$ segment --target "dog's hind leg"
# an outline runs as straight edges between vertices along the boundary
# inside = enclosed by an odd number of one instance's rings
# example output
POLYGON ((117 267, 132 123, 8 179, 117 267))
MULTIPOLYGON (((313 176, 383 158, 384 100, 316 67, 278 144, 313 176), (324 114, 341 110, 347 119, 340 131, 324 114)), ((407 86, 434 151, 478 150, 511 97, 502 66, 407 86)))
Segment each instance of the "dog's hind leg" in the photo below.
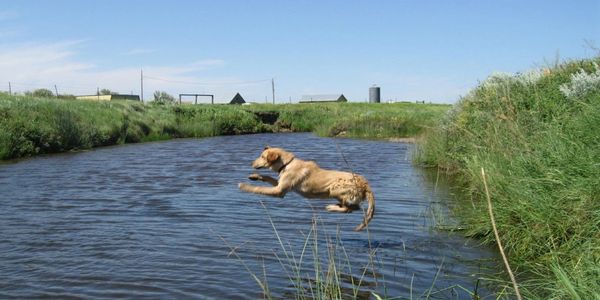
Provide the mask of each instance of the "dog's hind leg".
POLYGON ((343 206, 339 204, 331 204, 326 206, 326 210, 329 212, 336 212, 345 213, 350 212, 349 208, 345 206, 343 206))
POLYGON ((350 213, 354 211, 355 210, 360 210, 360 205, 352 201, 347 201, 346 198, 348 197, 343 197, 340 199, 338 198, 339 203, 337 204, 331 204, 326 206, 326 210, 330 212, 350 213))
POLYGON ((354 211, 355 210, 360 210, 360 206, 358 205, 347 205, 335 204, 331 204, 326 206, 326 210, 330 212, 350 213, 354 211))

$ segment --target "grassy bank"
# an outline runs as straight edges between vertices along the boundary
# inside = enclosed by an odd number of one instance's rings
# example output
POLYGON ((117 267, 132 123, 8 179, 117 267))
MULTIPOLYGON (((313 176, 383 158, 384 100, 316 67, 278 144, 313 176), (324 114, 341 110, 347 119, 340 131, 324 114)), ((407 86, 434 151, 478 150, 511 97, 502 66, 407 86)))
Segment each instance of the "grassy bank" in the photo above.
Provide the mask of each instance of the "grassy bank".
POLYGON ((273 112, 279 115, 278 120, 273 125, 272 129, 276 131, 281 130, 290 130, 296 132, 313 132, 321 136, 340 136, 362 138, 379 138, 412 137, 419 135, 424 129, 432 126, 437 118, 449 109, 449 105, 403 103, 387 104, 345 103, 326 103, 324 104, 295 104, 273 105, 253 105, 244 107, 244 109, 255 112, 273 112))
POLYGON ((495 74, 491 76, 457 103, 442 120, 422 141, 417 159, 421 162, 456 175, 466 197, 458 211, 469 234, 479 236, 489 243, 494 243, 480 168, 484 168, 501 240, 526 298, 555 299, 600 299, 600 67, 600 58, 586 60, 569 62, 549 68, 515 75, 495 74))
POLYGON ((181 137, 202 137, 226 134, 235 134, 266 131, 252 115, 231 107, 218 107, 189 108, 150 106, 135 102, 96 102, 80 100, 66 100, 23 97, 10 97, 5 95, 0 97, 0 159, 10 159, 44 153, 50 153, 126 143, 133 143, 181 137))
POLYGON ((339 136, 373 138, 404 137, 417 135, 431 124, 450 107, 445 105, 430 105, 405 103, 372 105, 353 103, 262 105, 236 106, 226 105, 195 105, 171 106, 147 105, 137 102, 105 102, 12 96, 0 93, 0 159, 11 159, 45 153, 52 153, 126 143, 133 143, 183 137, 200 137, 281 131, 314 132, 323 136, 339 136))

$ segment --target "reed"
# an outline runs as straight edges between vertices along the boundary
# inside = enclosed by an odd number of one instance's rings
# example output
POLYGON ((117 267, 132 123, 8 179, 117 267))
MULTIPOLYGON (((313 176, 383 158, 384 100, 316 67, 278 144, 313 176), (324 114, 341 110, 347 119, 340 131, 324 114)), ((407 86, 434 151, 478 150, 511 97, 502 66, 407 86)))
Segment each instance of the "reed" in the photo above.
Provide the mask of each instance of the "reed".
POLYGON ((456 210, 468 235, 477 236, 490 244, 501 239, 524 298, 554 299, 567 298, 600 299, 600 167, 600 71, 598 58, 572 61, 518 74, 494 74, 460 100, 421 141, 415 159, 421 164, 438 168, 454 175, 463 204, 456 210), (487 213, 487 194, 494 200, 494 214, 500 233, 495 239, 487 213), (480 176, 481 168, 485 168, 489 195, 480 176))
MULTIPOLYGON (((352 254, 352 261, 340 235, 339 227, 333 231, 325 225, 321 218, 314 214, 310 227, 301 239, 286 239, 281 235, 266 206, 260 201, 272 230, 274 239, 278 248, 273 250, 272 256, 278 263, 291 288, 284 289, 280 285, 272 289, 267 279, 269 272, 276 272, 273 267, 267 271, 263 264, 262 268, 251 262, 255 259, 244 258, 244 244, 235 246, 228 243, 226 239, 219 237, 230 250, 229 256, 233 256, 245 269, 261 290, 265 299, 299 299, 322 300, 351 299, 355 300, 364 299, 385 299, 389 300, 412 299, 437 299, 448 296, 449 290, 454 296, 457 291, 461 291, 461 295, 467 295, 473 299, 479 299, 477 285, 474 291, 457 284, 439 288, 438 279, 443 276, 445 258, 442 257, 429 287, 422 291, 413 290, 413 282, 415 274, 411 277, 409 296, 389 295, 386 286, 386 278, 381 271, 384 266, 380 265, 379 248, 371 243, 370 234, 367 227, 367 236, 369 247, 366 254, 352 254), (300 250, 292 245, 301 245, 300 250)), ((503 291, 499 291, 496 299, 508 299, 510 295, 503 291)), ((478 278, 477 283, 481 280, 488 282, 488 278, 478 278)))
MULTIPOLYGON (((367 280, 369 270, 374 272, 376 249, 369 252, 369 263, 355 276, 353 272, 349 257, 339 236, 339 229, 334 238, 327 232, 319 218, 314 215, 312 224, 302 243, 302 249, 299 253, 295 253, 288 241, 283 240, 265 205, 261 202, 266 215, 273 230, 274 237, 277 241, 280 251, 274 251, 273 255, 279 263, 293 290, 285 294, 285 298, 319 300, 340 299, 366 299, 372 295, 381 298, 371 290, 373 284, 367 280), (325 241, 325 250, 322 245, 325 241)), ((256 271, 251 269, 248 264, 238 253, 241 249, 237 247, 230 246, 225 239, 221 238, 230 249, 230 254, 238 260, 262 290, 265 299, 279 298, 269 288, 266 271, 262 278, 256 271)))

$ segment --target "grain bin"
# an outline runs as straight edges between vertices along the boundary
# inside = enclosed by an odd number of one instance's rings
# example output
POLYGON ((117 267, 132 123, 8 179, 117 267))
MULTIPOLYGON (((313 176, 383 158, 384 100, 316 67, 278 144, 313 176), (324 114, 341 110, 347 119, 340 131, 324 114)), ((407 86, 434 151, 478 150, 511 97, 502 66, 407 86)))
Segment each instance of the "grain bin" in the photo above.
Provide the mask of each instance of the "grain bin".
POLYGON ((369 88, 369 103, 380 103, 380 87, 373 85, 373 86, 369 88))

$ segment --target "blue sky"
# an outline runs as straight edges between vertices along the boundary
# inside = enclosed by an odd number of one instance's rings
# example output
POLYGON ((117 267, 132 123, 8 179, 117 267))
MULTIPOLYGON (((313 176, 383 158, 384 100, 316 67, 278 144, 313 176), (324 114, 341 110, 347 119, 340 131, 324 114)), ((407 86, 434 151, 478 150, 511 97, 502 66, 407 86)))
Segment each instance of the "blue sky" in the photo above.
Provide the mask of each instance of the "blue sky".
POLYGON ((370 85, 380 85, 383 100, 423 100, 441 103, 452 103, 492 72, 517 72, 545 66, 555 61, 591 57, 599 53, 587 44, 600 48, 600 1, 246 1, 0 1, 0 90, 8 90, 9 80, 14 91, 57 87, 60 93, 93 94, 99 86, 123 93, 140 93, 140 68, 146 76, 144 87, 145 98, 149 100, 154 90, 163 90, 175 95, 179 93, 214 93, 217 102, 227 102, 238 91, 248 100, 264 102, 266 96, 271 102, 271 78, 275 78, 276 102, 296 102, 302 95, 342 93, 352 101, 366 101, 370 85))

